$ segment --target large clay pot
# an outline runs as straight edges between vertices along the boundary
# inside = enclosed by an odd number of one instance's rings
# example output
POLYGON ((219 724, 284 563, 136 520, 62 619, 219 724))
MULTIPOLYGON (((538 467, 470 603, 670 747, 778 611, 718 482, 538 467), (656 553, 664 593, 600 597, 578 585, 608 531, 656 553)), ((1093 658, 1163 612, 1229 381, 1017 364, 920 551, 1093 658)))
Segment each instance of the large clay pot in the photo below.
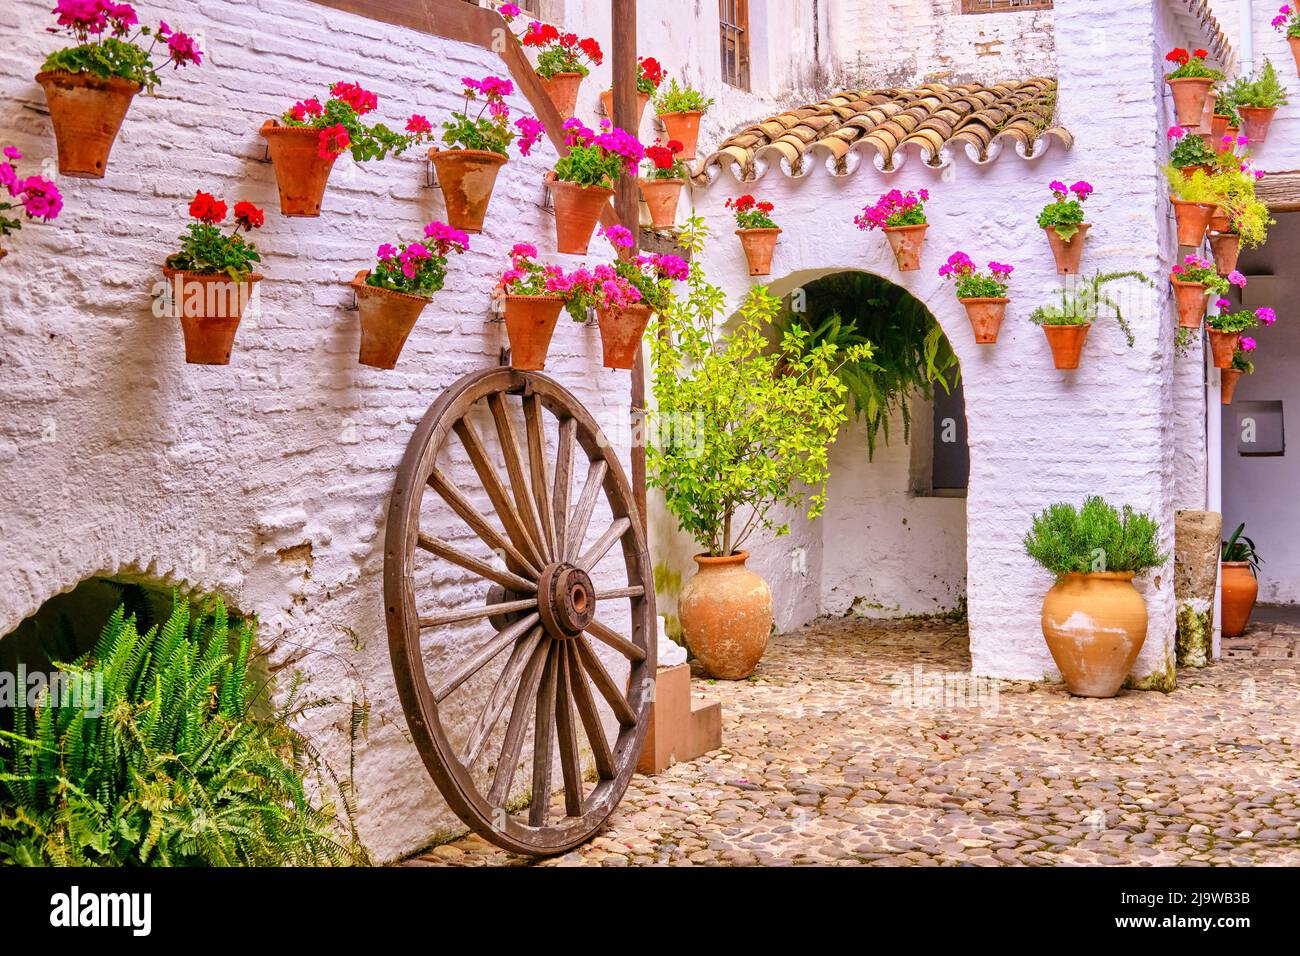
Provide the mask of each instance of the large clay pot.
POLYGON ((1221 577, 1223 613, 1222 632, 1223 637, 1237 637, 1244 633, 1258 596, 1258 582, 1251 570, 1248 562, 1236 562, 1222 561, 1221 566, 1221 577))
POLYGON ((169 285, 174 308, 181 320, 187 364, 229 365, 233 342, 245 308, 254 291, 255 284, 263 278, 260 274, 251 274, 246 281, 236 282, 224 274, 196 274, 163 267, 163 271, 169 285))
POLYGON ((1254 149, 1264 144, 1273 118, 1277 111, 1276 107, 1269 108, 1240 106, 1237 110, 1242 126, 1242 132, 1247 138, 1249 147, 1254 149))
POLYGON ((985 297, 981 298, 962 298, 958 300, 965 306, 978 344, 992 344, 997 341, 998 333, 1005 314, 1005 308, 1010 299, 1003 297, 985 297))
POLYGON ((1227 232, 1212 232, 1209 236, 1210 246, 1218 274, 1225 277, 1236 269, 1240 250, 1240 237, 1237 233, 1227 232))
MULTIPOLYGON (((628 132, 636 136, 643 120, 645 110, 651 98, 649 94, 637 92, 637 106, 635 124, 628 132)), ((610 121, 614 122, 613 90, 605 90, 600 95, 600 100, 606 116, 610 121)))
POLYGON ((740 552, 728 557, 694 556, 699 570, 682 588, 678 601, 678 614, 689 649, 712 677, 730 680, 744 679, 753 673, 766 648, 773 621, 772 594, 767 582, 759 575, 745 567, 748 552, 740 552))
POLYGON ((564 119, 568 119, 574 116, 580 86, 584 76, 576 72, 562 72, 554 74, 550 79, 537 75, 550 100, 564 119))
POLYGON ((134 97, 142 88, 140 83, 122 78, 102 78, 89 73, 73 73, 65 71, 40 72, 35 78, 45 93, 56 141, 59 171, 61 175, 78 178, 103 178, 114 141, 134 97))
POLYGON ((1084 344, 1090 328, 1090 323, 1069 325, 1049 325, 1045 324, 1041 326, 1051 349, 1055 368, 1060 369, 1077 369, 1084 344))
POLYGON ((1087 574, 1071 573, 1063 576, 1044 598, 1041 622, 1048 648, 1071 694, 1086 697, 1113 697, 1119 690, 1137 658, 1147 635, 1148 616, 1145 601, 1132 583, 1133 572, 1100 572, 1087 574))
POLYGON ((1211 216, 1216 208, 1214 204, 1192 202, 1171 197, 1177 224, 1177 241, 1180 246, 1197 248, 1201 245, 1211 216))
POLYGON ((1235 368, 1221 369, 1221 405, 1231 405, 1236 388, 1245 371, 1235 368))
POLYGON ((675 226, 678 203, 685 181, 680 179, 656 179, 640 178, 639 182, 643 196, 649 211, 653 227, 657 229, 670 229, 675 226))
POLYGON ((908 226, 883 227, 883 231, 894 253, 899 271, 915 271, 919 269, 924 241, 928 223, 908 226))
POLYGON ((701 110, 670 113, 657 114, 665 129, 667 141, 675 140, 681 143, 683 148, 680 158, 685 161, 695 160, 698 143, 700 121, 703 114, 701 110))
POLYGON ((364 270, 357 273, 351 285, 357 295, 361 328, 359 364, 381 369, 394 368, 412 328, 424 309, 431 302, 428 298, 367 285, 365 281, 369 273, 364 270))
POLYGON ((562 299, 555 296, 540 296, 506 295, 504 317, 511 353, 511 367, 524 370, 544 370, 550 342, 561 310, 564 304, 562 299))
POLYGON ((435 147, 428 150, 428 157, 435 167, 444 198, 448 226, 476 235, 481 232, 499 169, 508 162, 508 156, 490 151, 460 149, 444 150, 435 147))
POLYGON ((1187 128, 1199 128, 1207 97, 1214 80, 1206 77, 1167 79, 1166 81, 1172 91, 1176 116, 1178 125, 1187 128))
POLYGON ((1079 274, 1084 241, 1091 224, 1082 223, 1077 226, 1078 230, 1069 240, 1060 238, 1055 227, 1045 227, 1045 232, 1057 266, 1058 274, 1079 274))
POLYGON ((1201 282, 1187 282, 1171 279, 1179 316, 1179 327, 1194 329, 1200 328, 1206 308, 1206 286, 1201 282))
POLYGON ((750 276, 770 275, 771 265, 777 240, 781 232, 781 228, 742 228, 735 231, 740 240, 748 263, 750 276))
POLYGON ((632 369, 638 349, 652 313, 651 308, 644 304, 633 304, 618 311, 598 310, 599 327, 602 345, 604 367, 616 369, 632 369))
POLYGON ((1234 332, 1223 332, 1207 327, 1212 353, 1214 367, 1221 369, 1231 368, 1236 347, 1241 334, 1234 332))
POLYGON ((555 179, 553 173, 547 173, 547 179, 554 203, 558 253, 585 255, 597 225, 602 209, 614 194, 614 190, 592 186, 583 186, 555 179))
POLYGON ((273 120, 266 120, 259 132, 267 141, 278 188, 281 213, 289 217, 316 217, 320 215, 324 192, 336 157, 323 158, 319 155, 320 143, 320 130, 310 127, 286 127, 273 120))

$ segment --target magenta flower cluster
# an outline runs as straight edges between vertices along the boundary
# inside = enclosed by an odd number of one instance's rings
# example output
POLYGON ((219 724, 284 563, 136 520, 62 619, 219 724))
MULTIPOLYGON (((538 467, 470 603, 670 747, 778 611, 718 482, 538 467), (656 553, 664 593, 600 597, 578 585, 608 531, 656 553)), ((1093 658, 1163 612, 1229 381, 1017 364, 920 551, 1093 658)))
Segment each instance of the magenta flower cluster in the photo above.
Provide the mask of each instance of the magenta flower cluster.
POLYGON ((1065 201, 1071 192, 1076 196, 1078 201, 1085 201, 1094 190, 1093 186, 1085 181, 1079 181, 1068 187, 1061 181, 1052 181, 1048 186, 1058 201, 1065 201))
POLYGON ((1287 30, 1295 19, 1293 8, 1289 5, 1282 5, 1279 9, 1278 14, 1270 21, 1275 30, 1287 30))
POLYGON ((879 198, 875 204, 865 207, 859 215, 854 217, 854 222, 860 230, 864 230, 911 225, 918 225, 926 223, 922 204, 929 200, 929 192, 925 189, 902 191, 894 188, 879 198))
POLYGON ((613 127, 608 119, 602 119, 600 125, 602 130, 599 134, 587 127, 578 118, 570 118, 564 122, 565 144, 571 148, 592 148, 597 149, 608 155, 621 157, 626 172, 630 175, 635 175, 639 164, 645 156, 644 146, 633 135, 618 127, 613 127))
MULTIPOLYGON (((52 181, 40 175, 20 178, 12 163, 23 158, 23 154, 15 147, 9 146, 2 151, 6 161, 0 163, 0 186, 22 206, 27 217, 34 220, 38 219, 48 222, 58 217, 63 207, 63 200, 60 191, 52 181)), ((0 209, 10 208, 12 204, 2 203, 0 209)), ((0 223, 5 219, 0 215, 0 223)))

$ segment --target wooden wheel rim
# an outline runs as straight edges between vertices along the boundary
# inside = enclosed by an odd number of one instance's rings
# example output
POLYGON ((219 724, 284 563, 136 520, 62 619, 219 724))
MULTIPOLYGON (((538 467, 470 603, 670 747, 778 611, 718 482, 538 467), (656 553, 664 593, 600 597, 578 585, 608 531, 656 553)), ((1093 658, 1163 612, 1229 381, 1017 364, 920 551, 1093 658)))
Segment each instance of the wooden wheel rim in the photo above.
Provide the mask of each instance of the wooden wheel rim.
MULTIPOLYGON (((467 375, 448 388, 428 410, 412 435, 399 469, 389 506, 385 546, 385 608, 390 651, 399 695, 412 737, 425 766, 454 813, 483 838, 510 851, 544 856, 572 849, 598 832, 626 791, 646 732, 656 663, 653 572, 633 493, 620 463, 592 417, 571 393, 544 375, 500 367, 467 375), (612 743, 601 729, 608 753, 595 785, 589 791, 577 766, 581 813, 572 813, 567 786, 565 816, 553 824, 533 806, 525 824, 491 801, 476 785, 472 772, 446 734, 439 713, 439 696, 448 679, 435 689, 424 669, 420 633, 434 625, 417 614, 414 558, 431 540, 419 527, 421 502, 427 489, 456 509, 434 483, 438 453, 472 409, 486 398, 494 413, 512 397, 525 407, 527 446, 521 453, 517 440, 515 469, 506 461, 506 475, 492 462, 505 494, 518 493, 513 479, 523 464, 528 496, 537 501, 530 525, 514 513, 513 522, 527 542, 529 528, 538 532, 533 540, 563 559, 529 570, 508 556, 506 566, 534 584, 544 576, 569 602, 559 615, 562 635, 553 633, 541 606, 530 609, 535 622, 467 676, 514 648, 504 670, 526 657, 517 680, 507 691, 510 706, 500 710, 486 733, 507 720, 507 735, 522 701, 526 711, 533 707, 532 693, 516 699, 516 691, 536 683, 538 714, 533 722, 534 752, 541 723, 552 753, 560 740, 560 765, 546 757, 548 797, 566 777, 564 725, 573 748, 581 737, 595 750, 586 715, 609 689, 589 680, 590 656, 598 642, 619 648, 630 663, 623 718, 607 696, 603 698, 620 725, 612 743), (585 508, 588 523, 596 498, 604 497, 614 524, 581 556, 585 525, 575 544, 569 518, 580 517, 588 496, 572 497, 575 475, 572 463, 565 469, 568 487, 562 499, 556 487, 560 447, 594 470, 603 463, 604 475, 588 478, 594 484, 593 502, 585 508), (592 615, 602 599, 630 600, 631 636, 593 622, 603 634, 570 631, 592 615), (586 574, 616 544, 621 544, 628 585, 604 595, 594 590, 586 574), (547 411, 571 437, 557 436, 554 457, 546 446, 544 424, 535 435, 532 422, 547 411), (542 497, 534 491, 538 476, 533 459, 539 434, 540 457, 552 470, 541 471, 542 497), (565 706, 551 706, 550 724, 543 722, 542 699, 551 695, 565 706), (612 536, 612 540, 587 568, 577 567, 612 536), (539 629, 542 637, 528 650, 539 629)), ((513 545, 517 536, 505 527, 498 536, 513 545)), ((514 604, 504 603, 500 611, 522 613, 514 604)), ((498 512, 492 525, 495 531, 505 523, 498 512)), ((516 544, 515 556, 535 557, 516 544)), ((538 760, 533 758, 535 798, 538 760)), ((520 782, 512 766, 506 777, 520 782)))

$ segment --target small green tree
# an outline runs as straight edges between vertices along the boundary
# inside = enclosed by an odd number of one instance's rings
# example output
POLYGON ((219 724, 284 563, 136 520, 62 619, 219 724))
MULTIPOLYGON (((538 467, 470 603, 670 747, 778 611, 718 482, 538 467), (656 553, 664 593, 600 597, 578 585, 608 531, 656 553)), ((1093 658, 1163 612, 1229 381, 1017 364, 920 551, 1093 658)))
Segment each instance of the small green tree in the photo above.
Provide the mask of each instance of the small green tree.
POLYGON ((844 399, 846 387, 836 374, 843 363, 871 357, 871 345, 863 344, 840 350, 831 340, 809 349, 806 329, 791 327, 778 334, 772 325, 782 303, 762 285, 754 286, 740 309, 738 325, 728 334, 721 334, 726 305, 722 290, 708 282, 697 261, 708 232, 700 218, 690 218, 680 239, 695 259, 687 291, 657 317, 650 331, 654 392, 657 408, 649 415, 655 440, 647 444, 648 483, 663 492, 667 506, 684 530, 713 556, 731 556, 756 531, 769 530, 781 536, 790 530, 771 513, 776 506, 802 507, 806 501, 810 520, 823 512, 829 471, 828 446, 847 417, 844 399))

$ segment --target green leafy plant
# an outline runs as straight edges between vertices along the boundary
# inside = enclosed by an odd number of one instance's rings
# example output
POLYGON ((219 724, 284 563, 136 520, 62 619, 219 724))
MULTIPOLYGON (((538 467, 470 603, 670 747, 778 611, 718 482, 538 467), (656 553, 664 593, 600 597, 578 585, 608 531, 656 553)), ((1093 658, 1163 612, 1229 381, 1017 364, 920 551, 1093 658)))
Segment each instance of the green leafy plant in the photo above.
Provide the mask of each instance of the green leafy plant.
POLYGON ((1084 219, 1084 212, 1082 204, 1091 194, 1093 187, 1085 181, 1079 181, 1068 187, 1062 182, 1054 181, 1048 185, 1054 196, 1054 201, 1046 205, 1040 212, 1038 219, 1038 225, 1043 228, 1052 228, 1061 240, 1069 242, 1077 233, 1084 219))
POLYGON ((714 98, 708 97, 688 84, 679 84, 676 78, 671 78, 667 89, 660 87, 654 101, 656 112, 661 113, 705 112, 716 103, 714 98))
POLYGON ((1164 76, 1168 80, 1195 78, 1207 78, 1217 82, 1224 79, 1223 73, 1208 66, 1205 62, 1209 52, 1203 49, 1196 49, 1190 53, 1184 48, 1174 48, 1165 57, 1166 61, 1175 65, 1174 69, 1164 76))
POLYGON ((1248 375, 1253 374, 1255 369, 1253 363, 1249 358, 1249 353, 1253 349, 1244 349, 1239 342, 1238 347, 1234 351, 1231 368, 1242 372, 1248 375))
POLYGON ((1206 295, 1214 294, 1220 296, 1227 293, 1233 283, 1230 279, 1236 279, 1238 284, 1244 286, 1245 282, 1244 277, 1238 272, 1231 273, 1229 278, 1221 277, 1214 263, 1193 253, 1188 253, 1181 262, 1171 267, 1171 278, 1175 281, 1200 284, 1204 286, 1206 295))
POLYGON ((425 226, 422 242, 401 242, 396 247, 389 243, 382 244, 377 251, 377 260, 366 278, 366 285, 428 298, 444 287, 449 257, 452 253, 464 253, 469 248, 469 238, 466 233, 440 222, 433 222, 425 226))
POLYGON ((1213 330, 1224 333, 1241 333, 1258 326, 1261 320, 1271 325, 1275 315, 1274 310, 1268 307, 1261 307, 1257 310, 1245 309, 1230 311, 1230 300, 1220 299, 1217 304, 1223 311, 1206 317, 1206 325, 1213 330))
POLYGON ((1205 140, 1199 135, 1189 135, 1186 130, 1179 126, 1172 126, 1167 132, 1167 138, 1171 145, 1170 156, 1170 164, 1179 169, 1200 166, 1212 166, 1218 162, 1218 154, 1206 144, 1205 140))
POLYGON ((958 251, 950 255, 947 261, 938 269, 938 274, 946 280, 953 281, 957 299, 988 298, 1003 298, 1009 287, 1009 276, 1013 270, 1013 266, 989 260, 987 274, 977 269, 972 259, 966 253, 958 251))
POLYGON ((407 127, 411 134, 405 135, 395 132, 382 123, 367 125, 361 118, 378 108, 378 97, 358 84, 340 81, 330 87, 330 96, 323 105, 315 97, 295 103, 280 118, 285 126, 319 129, 318 155, 323 159, 337 157, 347 150, 356 162, 385 158, 390 153, 398 154, 410 147, 423 132, 427 132, 428 121, 415 114, 408 121, 407 127))
POLYGON ((1289 99, 1285 88, 1278 78, 1276 70, 1266 56, 1260 68, 1248 77, 1240 77, 1228 86, 1226 93, 1228 100, 1237 112, 1241 107, 1256 108, 1275 108, 1289 104, 1289 99))
POLYGON ((79 2, 75 0, 60 0, 52 12, 58 14, 58 27, 48 31, 70 37, 75 45, 50 53, 41 70, 48 72, 88 73, 105 79, 120 78, 136 82, 151 92, 160 82, 154 57, 164 53, 174 69, 190 64, 201 65, 203 55, 191 37, 179 31, 173 31, 164 21, 156 28, 138 25, 138 15, 130 4, 79 2), (139 45, 147 39, 148 47, 139 45))
MULTIPOLYGON (((510 121, 510 110, 505 98, 514 92, 513 81, 495 76, 488 76, 478 80, 468 77, 462 78, 464 102, 462 109, 451 113, 449 119, 443 122, 442 141, 451 149, 480 150, 505 155, 517 135, 521 134, 520 153, 526 157, 544 132, 544 125, 534 117, 524 116, 515 121, 513 130, 510 121), (477 112, 472 111, 471 104, 479 101, 480 96, 482 100, 477 112)), ((432 132, 432 126, 424 116, 415 113, 408 121, 406 129, 417 141, 425 141, 432 132)))
POLYGON ((1123 314, 1120 302, 1103 292, 1103 287, 1111 283, 1126 279, 1134 279, 1154 290, 1156 283, 1146 275, 1137 271, 1128 270, 1105 273, 1098 273, 1085 280, 1075 280, 1061 289, 1059 303, 1039 306, 1030 315, 1030 321, 1039 325, 1079 325, 1096 323, 1103 308, 1112 311, 1126 338, 1129 348, 1135 345, 1135 336, 1129 323, 1123 314))
POLYGON ((1243 534, 1244 522, 1238 525, 1228 540, 1221 542, 1221 560, 1225 562, 1247 562, 1253 574, 1258 577, 1260 563, 1262 559, 1259 555, 1254 541, 1243 534))
MULTIPOLYGON (((719 329, 727 306, 722 290, 708 283, 698 264, 692 269, 687 292, 657 316, 647 338, 653 355, 655 408, 650 414, 656 438, 647 449, 648 482, 663 492, 667 507, 685 531, 713 556, 733 555, 758 530, 786 534, 790 528, 773 511, 778 506, 806 508, 810 520, 822 514, 829 471, 828 446, 845 420, 844 387, 837 374, 843 363, 869 356, 869 345, 856 346, 841 354, 831 342, 807 351, 800 329, 787 329, 774 346, 768 339, 781 302, 760 285, 755 286, 742 304, 737 325, 725 336, 719 329)), ((701 219, 693 216, 683 229, 681 242, 698 262, 708 232, 701 219)))
POLYGON ((624 174, 635 176, 638 165, 645 156, 645 149, 632 135, 617 127, 611 127, 598 134, 575 117, 565 121, 563 127, 567 152, 557 160, 554 169, 555 179, 588 187, 613 188, 624 174))
POLYGON ((254 264, 260 261, 260 254, 252 243, 247 240, 241 229, 248 233, 264 224, 264 211, 248 202, 236 203, 234 211, 235 229, 229 234, 223 233, 218 224, 224 221, 227 214, 227 205, 210 194, 199 190, 189 207, 189 214, 197 221, 188 225, 186 231, 180 238, 180 251, 168 257, 165 264, 172 269, 198 274, 226 274, 235 282, 246 281, 252 272, 254 264))
POLYGON ((1026 554, 1059 577, 1072 573, 1113 572, 1131 572, 1139 574, 1164 564, 1169 556, 1159 549, 1159 524, 1147 514, 1136 512, 1126 504, 1120 512, 1099 496, 1090 496, 1079 509, 1068 503, 1055 503, 1036 516, 1023 543, 1026 554))

